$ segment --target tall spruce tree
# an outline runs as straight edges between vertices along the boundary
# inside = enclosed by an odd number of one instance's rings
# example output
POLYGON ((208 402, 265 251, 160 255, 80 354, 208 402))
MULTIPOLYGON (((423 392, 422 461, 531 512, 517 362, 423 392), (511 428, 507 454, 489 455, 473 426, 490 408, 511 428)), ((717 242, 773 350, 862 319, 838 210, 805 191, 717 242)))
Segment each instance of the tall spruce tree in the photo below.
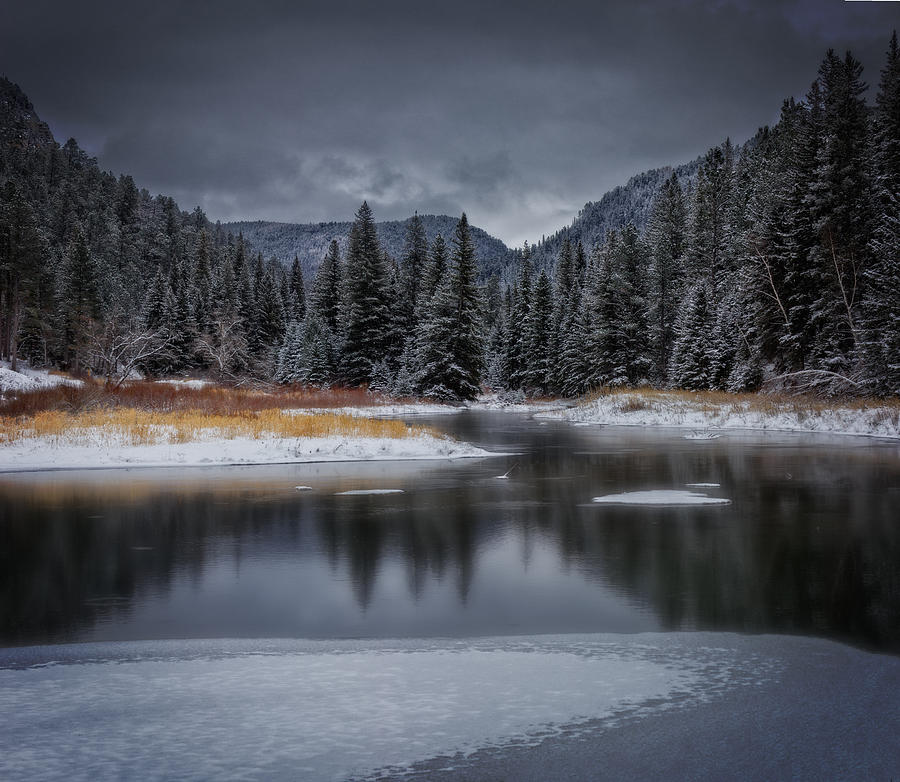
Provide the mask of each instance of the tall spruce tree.
POLYGON ((465 213, 458 222, 453 239, 454 252, 452 262, 430 303, 428 315, 421 329, 418 363, 419 367, 418 386, 425 395, 439 399, 458 400, 474 399, 478 394, 483 361, 482 325, 480 321, 480 304, 477 283, 477 269, 474 246, 465 213))
POLYGON ((288 308, 285 315, 289 320, 296 321, 300 321, 304 318, 306 311, 306 301, 305 288, 302 270, 298 257, 295 254, 291 268, 288 286, 288 308))
POLYGON ((862 293, 861 288, 867 266, 868 241, 871 229, 871 189, 868 176, 866 131, 868 111, 862 96, 867 87, 861 79, 862 66, 848 52, 843 60, 830 49, 820 67, 817 82, 819 90, 808 97, 819 104, 810 108, 821 116, 822 127, 810 200, 817 240, 810 254, 809 263, 817 273, 816 296, 811 308, 813 334, 812 359, 816 368, 844 375, 851 371, 859 341, 858 303, 862 293))
POLYGON ((647 232, 652 258, 650 269, 650 302, 649 325, 653 346, 653 380, 659 384, 665 383, 669 373, 669 366, 674 343, 677 305, 683 283, 684 271, 684 249, 686 226, 686 210, 683 193, 676 174, 674 173, 664 183, 654 202, 647 232))
POLYGON ((874 224, 869 246, 871 264, 866 273, 864 348, 865 377, 868 388, 881 394, 900 394, 900 309, 897 298, 900 287, 900 54, 895 30, 890 40, 885 67, 882 71, 873 120, 874 224))
POLYGON ((400 269, 399 293, 400 297, 397 301, 397 321, 403 334, 408 334, 415 328, 419 294, 422 283, 423 272, 428 261, 428 245, 423 221, 416 213, 407 223, 400 269))
POLYGON ((342 314, 343 338, 342 370, 345 381, 351 385, 361 385, 371 381, 373 364, 387 353, 390 324, 390 314, 388 306, 388 279, 371 209, 365 201, 357 212, 349 237, 344 282, 345 295, 342 314))
POLYGON ((76 226, 67 250, 58 287, 59 293, 59 310, 62 327, 63 349, 66 364, 76 373, 86 368, 87 349, 92 329, 101 314, 100 303, 100 289, 96 266, 81 226, 76 226))
POLYGON ((343 275, 343 271, 338 242, 332 239, 328 252, 317 270, 313 284, 312 303, 319 317, 333 334, 337 334, 339 330, 339 322, 341 307, 341 295, 343 275))
POLYGON ((553 327, 553 313, 551 287, 550 282, 545 270, 541 270, 534 287, 525 337, 527 364, 525 375, 525 384, 528 389, 542 395, 546 394, 550 387, 555 339, 553 327))

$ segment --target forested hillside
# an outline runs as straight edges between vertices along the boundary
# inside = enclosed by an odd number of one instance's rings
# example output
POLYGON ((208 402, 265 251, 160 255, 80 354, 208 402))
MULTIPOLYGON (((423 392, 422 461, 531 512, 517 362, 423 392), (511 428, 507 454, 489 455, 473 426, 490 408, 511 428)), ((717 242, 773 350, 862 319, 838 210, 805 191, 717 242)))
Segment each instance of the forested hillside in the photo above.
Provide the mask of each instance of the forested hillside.
POLYGON ((199 209, 184 213, 171 198, 141 190, 130 177, 107 174, 72 139, 60 147, 17 85, 0 78, 0 354, 14 365, 20 356, 37 365, 59 366, 77 372, 91 370, 113 377, 134 368, 157 373, 226 366, 232 371, 266 371, 267 353, 283 336, 283 308, 290 298, 290 281, 278 264, 266 263, 235 237, 210 223, 199 209))
POLYGON ((800 388, 839 392, 900 393, 900 59, 894 34, 873 106, 867 106, 860 62, 829 50, 804 101, 785 100, 779 122, 738 149, 726 141, 703 156, 691 187, 673 173, 656 196, 644 231, 630 223, 587 252, 563 238, 552 282, 543 271, 534 280, 530 262, 524 262, 492 338, 490 376, 495 384, 572 394, 594 387, 649 383, 693 389, 753 390, 766 380, 800 388))
POLYGON ((631 223, 641 232, 645 231, 651 217, 654 201, 665 181, 675 174, 683 189, 688 189, 695 178, 701 160, 697 159, 689 163, 680 165, 674 168, 668 166, 643 172, 630 178, 626 184, 616 187, 602 196, 600 200, 587 203, 569 225, 548 237, 544 237, 532 247, 532 260, 536 267, 553 267, 565 242, 590 248, 602 243, 608 232, 622 229, 631 223))
POLYGON ((171 199, 140 191, 129 177, 105 174, 72 141, 58 148, 22 93, 7 81, 0 84, 0 263, 2 355, 118 377, 134 367, 146 373, 201 371, 232 378, 251 376, 291 383, 370 385, 393 393, 471 399, 481 386, 532 393, 575 395, 596 387, 649 384, 690 389, 754 390, 766 383, 831 393, 899 394, 900 386, 900 60, 895 34, 871 105, 859 61, 828 51, 806 97, 784 101, 779 122, 738 147, 726 140, 689 165, 644 173, 583 210, 574 224, 536 246, 515 252, 515 269, 485 277, 485 270, 510 258, 462 219, 419 217, 379 226, 364 202, 353 223, 310 227, 244 223, 249 243, 208 222, 202 212, 182 213, 171 199), (285 259, 297 246, 324 257, 311 280, 298 259, 291 269, 250 249, 252 245, 285 259))
MULTIPOLYGON (((236 234, 240 234, 267 258, 274 257, 288 267, 298 257, 305 276, 313 275, 327 253, 331 241, 336 240, 342 254, 346 251, 351 222, 334 222, 302 224, 256 221, 225 223, 222 228, 236 234)), ((479 277, 483 280, 494 274, 500 274, 515 262, 516 254, 502 242, 479 228, 471 226, 470 230, 479 264, 479 277)), ((395 258, 402 257, 409 219, 376 222, 376 230, 379 241, 388 254, 395 258)), ((439 232, 446 239, 452 235, 458 219, 443 215, 419 215, 427 240, 431 244, 439 232)))

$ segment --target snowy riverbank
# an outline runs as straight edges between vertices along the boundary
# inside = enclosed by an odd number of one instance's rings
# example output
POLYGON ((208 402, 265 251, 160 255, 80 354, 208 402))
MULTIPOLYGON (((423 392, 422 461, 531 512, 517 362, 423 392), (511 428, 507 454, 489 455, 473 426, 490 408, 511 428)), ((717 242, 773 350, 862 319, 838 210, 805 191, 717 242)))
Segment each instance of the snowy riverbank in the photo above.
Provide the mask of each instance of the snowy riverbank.
POLYGON ((681 392, 644 392, 636 391, 604 395, 570 409, 535 413, 536 418, 560 420, 583 424, 650 426, 681 428, 692 430, 734 429, 807 432, 900 438, 900 406, 857 406, 821 403, 811 404, 799 400, 770 398, 761 396, 750 399, 745 397, 723 400, 714 399, 701 394, 695 396, 681 392))
POLYGON ((0 445, 0 472, 117 467, 240 465, 353 461, 452 459, 492 456, 496 455, 469 444, 427 434, 417 434, 409 437, 396 438, 358 437, 284 438, 251 439, 247 438, 221 439, 210 438, 186 443, 167 443, 143 445, 74 443, 58 442, 50 438, 36 438, 0 445))
POLYGON ((0 398, 5 393, 35 391, 60 385, 81 385, 81 381, 61 375, 53 374, 46 370, 30 368, 26 362, 20 362, 17 371, 12 371, 9 361, 0 361, 0 398))

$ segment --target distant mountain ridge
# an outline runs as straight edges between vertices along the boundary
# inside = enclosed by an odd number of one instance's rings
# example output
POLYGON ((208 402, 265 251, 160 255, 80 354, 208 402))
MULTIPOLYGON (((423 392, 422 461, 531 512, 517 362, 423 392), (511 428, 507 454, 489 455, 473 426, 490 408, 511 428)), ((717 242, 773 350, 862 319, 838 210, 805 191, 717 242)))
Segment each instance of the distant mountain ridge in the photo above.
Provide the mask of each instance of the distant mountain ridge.
MULTIPOLYGON (((647 224, 655 196, 663 182, 675 171, 684 187, 696 176, 700 158, 674 168, 667 166, 642 172, 604 194, 599 200, 586 203, 570 224, 532 245, 532 259, 537 266, 552 270, 561 247, 566 238, 575 243, 582 241, 587 252, 602 242, 608 230, 619 229, 632 221, 641 232, 647 224)), ((225 233, 242 233, 248 246, 268 259, 273 257, 286 266, 297 256, 308 279, 315 273, 332 240, 337 240, 343 254, 351 224, 350 220, 313 223, 293 223, 269 221, 238 221, 222 223, 225 233)), ((49 127, 39 119, 30 100, 15 84, 3 79, 0 84, 0 146, 13 156, 31 154, 37 150, 57 147, 49 127)), ((482 281, 497 273, 504 282, 511 282, 522 249, 508 247, 504 242, 478 227, 471 226, 482 281)), ((397 260, 402 256, 407 220, 382 221, 377 224, 378 235, 386 251, 397 260)), ((444 215, 420 215, 430 243, 439 232, 450 242, 458 217, 444 215)))
MULTIPOLYGON (((337 240, 343 255, 352 222, 291 223, 263 221, 236 221, 222 224, 225 230, 234 234, 239 234, 266 258, 274 257, 287 266, 297 255, 307 279, 314 274, 325 255, 332 240, 337 240)), ((484 279, 496 273, 500 274, 516 257, 515 252, 482 229, 469 225, 480 266, 480 276, 484 279)), ((404 220, 384 221, 377 223, 378 236, 385 250, 398 261, 402 256, 407 225, 411 217, 404 220)), ((424 225, 428 242, 432 242, 438 233, 442 234, 449 245, 459 218, 443 215, 419 215, 424 225)))
MULTIPOLYGON (((532 246, 532 262, 551 271, 563 243, 567 238, 573 243, 582 242, 587 252, 603 241, 608 231, 620 229, 631 222, 643 233, 651 214, 654 198, 665 180, 674 172, 684 188, 695 178, 701 158, 674 167, 666 166, 642 172, 604 194, 599 200, 586 203, 571 223, 532 246)), ((291 223, 268 221, 235 221, 222 224, 224 229, 234 234, 241 233, 246 241, 267 258, 273 257, 288 266, 297 255, 307 277, 312 276, 324 257, 332 240, 337 240, 343 254, 352 222, 291 223)), ((511 282, 510 269, 515 267, 521 255, 521 248, 511 248, 482 229, 471 226, 483 280, 496 273, 506 282, 511 282)), ((407 219, 377 222, 378 236, 388 254, 398 259, 402 256, 407 219)), ((421 215, 429 244, 439 232, 449 241, 459 218, 443 215, 421 215)))

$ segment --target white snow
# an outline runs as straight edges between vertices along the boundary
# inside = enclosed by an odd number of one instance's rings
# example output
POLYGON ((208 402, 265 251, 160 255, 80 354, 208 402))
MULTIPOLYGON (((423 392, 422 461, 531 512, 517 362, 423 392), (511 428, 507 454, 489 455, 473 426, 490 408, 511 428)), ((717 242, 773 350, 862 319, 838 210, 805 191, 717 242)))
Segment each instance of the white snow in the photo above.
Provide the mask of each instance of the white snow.
POLYGON ((342 461, 451 459, 497 455, 466 443, 422 433, 404 438, 329 437, 317 438, 217 439, 212 432, 207 439, 192 442, 148 445, 109 444, 109 437, 93 442, 68 442, 64 439, 32 438, 0 445, 0 472, 105 467, 143 466, 190 466, 267 464, 342 461))
POLYGON ((375 649, 348 650, 341 642, 328 643, 322 651, 158 658, 57 665, 0 670, 0 699, 6 714, 15 715, 0 734, 0 776, 5 780, 96 780, 128 777, 141 780, 184 779, 262 779, 339 780, 385 768, 399 774, 414 762, 459 752, 468 754, 482 747, 531 744, 598 718, 614 721, 626 713, 649 713, 708 698, 711 691, 736 686, 740 664, 732 656, 705 650, 700 660, 664 654, 647 646, 549 641, 427 644, 424 648, 404 648, 402 643, 375 649))
POLYGON ((11 370, 9 361, 0 361, 0 395, 13 391, 31 391, 61 385, 69 385, 76 386, 81 385, 82 381, 72 378, 65 377, 60 375, 50 374, 48 370, 32 369, 24 362, 19 362, 18 371, 11 370))
POLYGON ((697 488, 719 488, 721 484, 717 483, 689 483, 684 485, 688 487, 697 488))
POLYGON ((358 407, 314 408, 305 408, 285 409, 283 413, 296 415, 317 414, 335 414, 366 418, 409 417, 451 414, 459 413, 466 408, 451 405, 427 403, 412 403, 410 404, 386 404, 358 407))
POLYGON ((165 378, 167 379, 161 379, 155 382, 187 388, 198 389, 205 387, 211 384, 211 381, 199 379, 197 379, 165 378))
POLYGON ((726 505, 731 503, 729 499, 709 497, 703 493, 680 490, 646 490, 601 496, 592 498, 592 503, 603 504, 626 505, 654 505, 677 506, 702 505, 726 505))
POLYGON ((515 397, 507 398, 494 394, 480 396, 476 401, 466 403, 466 409, 479 410, 499 411, 515 413, 528 413, 533 414, 564 410, 570 407, 571 403, 560 400, 536 401, 527 401, 523 398, 515 397))
POLYGON ((352 490, 337 492, 335 496, 349 496, 372 495, 380 495, 404 493, 404 490, 392 488, 381 488, 379 489, 366 489, 352 490))
POLYGON ((900 438, 900 410, 886 406, 856 408, 837 404, 819 409, 773 400, 769 410, 754 409, 747 401, 738 399, 721 404, 701 397, 692 400, 691 396, 660 393, 645 394, 637 391, 602 396, 570 409, 537 413, 536 417, 569 421, 574 424, 595 424, 673 427, 694 430, 684 435, 685 439, 711 440, 719 436, 708 429, 739 429, 830 433, 900 438))

